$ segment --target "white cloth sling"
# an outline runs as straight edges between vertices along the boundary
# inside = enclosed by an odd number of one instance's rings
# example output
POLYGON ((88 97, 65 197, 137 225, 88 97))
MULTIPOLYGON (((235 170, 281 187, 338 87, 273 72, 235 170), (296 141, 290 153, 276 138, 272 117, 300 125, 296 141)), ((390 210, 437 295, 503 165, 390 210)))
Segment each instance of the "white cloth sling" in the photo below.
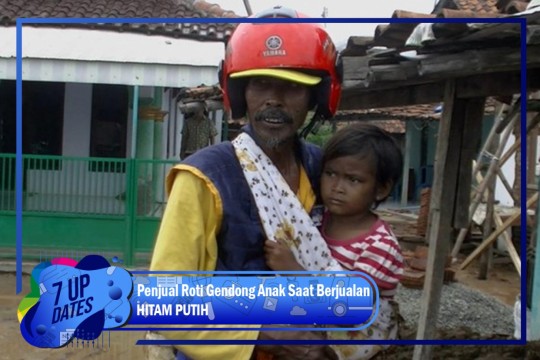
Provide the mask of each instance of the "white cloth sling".
POLYGON ((336 260, 332 257, 327 245, 310 217, 279 171, 269 158, 248 134, 242 133, 232 141, 233 146, 256 203, 260 219, 268 239, 275 241, 280 240, 285 242, 292 251, 296 259, 307 271, 340 271, 344 270, 336 260))
MULTIPOLYGON (((289 246, 299 264, 309 271, 341 271, 345 270, 332 256, 325 241, 298 199, 275 166, 272 162, 248 134, 242 133, 232 141, 235 152, 255 200, 263 227, 268 239, 275 241, 282 240, 289 246)), ((398 326, 396 304, 385 299, 380 299, 380 310, 379 315, 369 328, 356 331, 327 331, 329 339, 347 340, 370 339, 397 339, 398 326)), ((369 345, 330 345, 340 360, 366 360, 371 358, 388 346, 382 345, 369 345)))

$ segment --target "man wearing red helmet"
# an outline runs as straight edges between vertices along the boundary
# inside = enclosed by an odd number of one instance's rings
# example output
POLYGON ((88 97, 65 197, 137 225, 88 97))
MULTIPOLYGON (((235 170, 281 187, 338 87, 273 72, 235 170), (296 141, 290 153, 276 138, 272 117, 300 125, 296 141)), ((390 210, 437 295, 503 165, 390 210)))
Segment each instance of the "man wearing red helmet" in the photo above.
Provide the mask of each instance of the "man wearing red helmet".
MULTIPOLYGON (((324 29, 315 24, 303 23, 247 23, 239 25, 228 42, 225 57, 220 70, 220 81, 224 94, 225 105, 234 119, 246 117, 249 123, 237 139, 205 148, 190 156, 172 169, 167 178, 169 198, 155 246, 150 269, 173 271, 269 271, 265 261, 264 244, 267 237, 258 213, 260 206, 255 200, 251 183, 247 181, 244 173, 246 161, 253 163, 254 158, 246 159, 246 150, 253 151, 268 161, 268 166, 277 171, 276 176, 282 179, 307 213, 316 219, 322 214, 322 207, 317 205, 321 158, 320 149, 301 140, 297 132, 304 123, 309 111, 313 110, 315 119, 330 118, 336 111, 341 91, 337 53, 334 44, 324 29)), ((278 338, 282 335, 289 338, 320 339, 325 335, 312 332, 266 332, 248 331, 222 332, 210 331, 185 332, 163 332, 163 336, 185 339, 220 339, 253 340, 260 338, 278 338)), ((207 346, 181 346, 174 350, 192 359, 216 360, 231 359, 248 360, 255 356, 254 345, 207 346)), ((275 347, 274 359, 330 359, 325 346, 304 346, 300 347, 275 347)), ((278 7, 258 15, 258 17, 301 17, 295 11, 278 7)), ((251 325, 255 330, 261 326, 251 325)))

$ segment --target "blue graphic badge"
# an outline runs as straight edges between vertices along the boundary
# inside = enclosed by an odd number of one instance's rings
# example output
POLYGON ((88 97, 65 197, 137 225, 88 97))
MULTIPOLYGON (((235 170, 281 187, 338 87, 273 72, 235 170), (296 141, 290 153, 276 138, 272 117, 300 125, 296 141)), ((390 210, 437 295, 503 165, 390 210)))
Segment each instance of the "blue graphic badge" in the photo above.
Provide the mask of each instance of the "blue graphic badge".
POLYGON ((133 296, 129 298, 134 309, 128 325, 223 324, 287 324, 352 326, 356 329, 367 328, 377 318, 379 305, 378 289, 373 279, 366 274, 348 271, 351 276, 338 275, 330 276, 279 276, 275 275, 255 276, 151 276, 147 277, 137 276, 134 280, 133 296))
POLYGON ((37 265, 32 273, 31 286, 31 291, 20 303, 18 311, 21 332, 26 341, 32 345, 43 348, 56 348, 64 346, 75 338, 85 341, 91 341, 98 338, 103 330, 119 327, 127 323, 131 315, 131 307, 128 299, 133 289, 132 275, 124 269, 113 266, 103 257, 96 255, 85 256, 78 264, 75 260, 64 258, 59 258, 37 265))

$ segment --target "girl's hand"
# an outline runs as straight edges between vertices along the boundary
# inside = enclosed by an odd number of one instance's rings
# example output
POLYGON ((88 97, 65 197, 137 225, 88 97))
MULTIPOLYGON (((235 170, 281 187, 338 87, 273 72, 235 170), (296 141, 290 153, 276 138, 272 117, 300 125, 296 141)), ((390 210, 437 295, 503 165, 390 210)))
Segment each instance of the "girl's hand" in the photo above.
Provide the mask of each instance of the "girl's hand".
POLYGON ((266 264, 274 271, 293 271, 297 270, 304 271, 304 269, 296 260, 293 253, 285 243, 281 241, 266 240, 264 247, 265 256, 266 260, 266 264))

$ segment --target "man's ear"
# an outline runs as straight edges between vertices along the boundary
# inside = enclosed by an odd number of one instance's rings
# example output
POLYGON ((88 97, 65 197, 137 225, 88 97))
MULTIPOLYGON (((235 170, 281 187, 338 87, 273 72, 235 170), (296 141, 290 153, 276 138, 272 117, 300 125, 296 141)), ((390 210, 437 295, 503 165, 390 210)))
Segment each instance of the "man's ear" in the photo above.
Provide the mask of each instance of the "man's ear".
POLYGON ((387 198, 390 194, 394 185, 392 181, 388 181, 388 182, 384 184, 377 187, 376 198, 377 201, 381 201, 387 198))

